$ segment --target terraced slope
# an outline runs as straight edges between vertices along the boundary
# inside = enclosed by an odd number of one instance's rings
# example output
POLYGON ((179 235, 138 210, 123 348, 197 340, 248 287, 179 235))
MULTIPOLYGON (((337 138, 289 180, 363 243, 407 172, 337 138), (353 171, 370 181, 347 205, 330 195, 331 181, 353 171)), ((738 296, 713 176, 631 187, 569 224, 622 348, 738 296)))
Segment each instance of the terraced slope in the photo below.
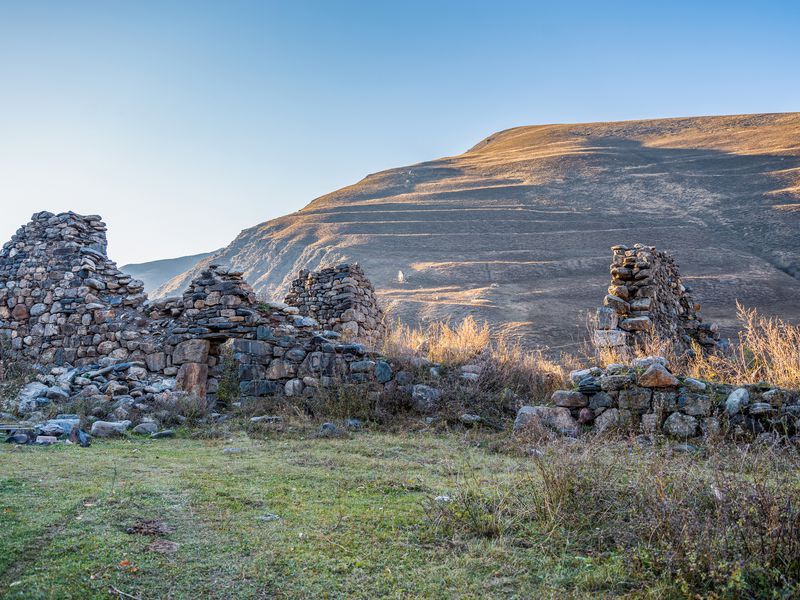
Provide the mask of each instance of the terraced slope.
MULTIPOLYGON (((800 319, 800 113, 521 127, 494 134, 463 154, 373 174, 358 183, 317 199, 300 211, 247 229, 213 259, 242 269, 258 291, 281 299, 297 270, 356 260, 362 264, 386 302, 405 320, 456 318, 471 314, 523 336, 528 343, 567 347, 584 339, 586 312, 598 305, 607 284, 611 244, 643 242, 675 253, 694 292, 704 303, 704 315, 720 322, 727 334, 734 333, 735 300, 795 321, 800 319)), ((191 276, 191 270, 169 282, 156 293, 162 295, 178 292, 191 276)))

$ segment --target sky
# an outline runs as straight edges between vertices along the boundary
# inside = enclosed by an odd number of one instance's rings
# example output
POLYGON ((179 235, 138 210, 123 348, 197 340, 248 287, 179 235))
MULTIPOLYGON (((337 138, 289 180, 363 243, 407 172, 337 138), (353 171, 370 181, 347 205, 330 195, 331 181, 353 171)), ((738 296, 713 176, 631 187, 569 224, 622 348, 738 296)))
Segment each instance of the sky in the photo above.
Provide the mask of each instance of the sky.
POLYGON ((109 226, 109 255, 120 264, 187 255, 222 248, 244 228, 298 210, 315 198, 381 170, 463 152, 493 132, 518 125, 800 110, 800 3, 795 1, 727 2, 539 2, 467 1, 337 2, 151 1, 51 2, 0 0, 0 240, 5 241, 38 210, 101 214, 109 226))

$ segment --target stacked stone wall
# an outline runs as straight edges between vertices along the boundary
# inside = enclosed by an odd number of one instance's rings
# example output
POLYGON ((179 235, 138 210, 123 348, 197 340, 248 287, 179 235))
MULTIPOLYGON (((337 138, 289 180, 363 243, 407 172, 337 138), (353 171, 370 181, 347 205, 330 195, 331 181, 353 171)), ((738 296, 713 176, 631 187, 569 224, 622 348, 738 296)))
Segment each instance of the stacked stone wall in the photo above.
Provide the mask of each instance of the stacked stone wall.
POLYGON ((670 371, 664 358, 656 356, 635 360, 629 365, 618 364, 571 372, 570 377, 574 388, 553 392, 550 405, 524 407, 518 412, 516 430, 525 429, 532 421, 562 434, 576 435, 582 428, 600 433, 613 429, 636 432, 647 435, 662 433, 678 439, 709 438, 726 435, 742 439, 760 439, 771 442, 787 439, 800 445, 800 392, 778 388, 764 384, 737 386, 675 376, 670 371))
POLYGON ((316 274, 303 273, 300 280, 307 281, 313 294, 304 299, 324 323, 292 306, 257 302, 252 289, 240 273, 214 264, 201 272, 180 297, 148 303, 142 283, 121 272, 106 256, 105 225, 98 216, 83 217, 74 213, 39 213, 4 246, 0 255, 0 334, 7 340, 6 357, 56 369, 45 379, 53 385, 33 388, 17 402, 21 413, 33 413, 48 403, 78 396, 95 407, 96 414, 121 418, 133 407, 142 412, 177 392, 201 399, 215 400, 223 371, 222 346, 231 344, 242 398, 278 395, 311 397, 319 388, 341 381, 371 385, 377 390, 393 383, 394 367, 351 337, 374 340, 382 325, 372 286, 357 265, 345 265, 316 274))
POLYGON ((141 308, 147 298, 143 291, 143 283, 118 270, 106 255, 106 227, 99 216, 81 216, 70 212, 57 215, 46 212, 34 214, 31 222, 18 230, 0 252, 0 336, 6 338, 13 352, 27 361, 48 364, 89 364, 104 356, 125 360, 138 346, 138 330, 142 324, 141 308))
POLYGON ((693 300, 688 289, 681 282, 678 266, 672 257, 654 247, 637 244, 630 248, 622 245, 612 247, 613 257, 610 269, 612 280, 602 306, 597 309, 594 343, 599 348, 614 348, 623 352, 645 347, 653 340, 667 342, 679 353, 689 352, 694 342, 706 351, 717 347, 719 340, 718 327, 714 324, 704 323, 699 313, 701 305, 693 300))
POLYGON ((285 300, 286 304, 297 307, 302 315, 306 315, 315 319, 326 328, 341 333, 348 339, 362 341, 377 347, 383 339, 386 331, 383 312, 378 303, 373 286, 366 277, 358 264, 343 264, 317 271, 301 271, 298 278, 293 281, 290 291, 285 300))

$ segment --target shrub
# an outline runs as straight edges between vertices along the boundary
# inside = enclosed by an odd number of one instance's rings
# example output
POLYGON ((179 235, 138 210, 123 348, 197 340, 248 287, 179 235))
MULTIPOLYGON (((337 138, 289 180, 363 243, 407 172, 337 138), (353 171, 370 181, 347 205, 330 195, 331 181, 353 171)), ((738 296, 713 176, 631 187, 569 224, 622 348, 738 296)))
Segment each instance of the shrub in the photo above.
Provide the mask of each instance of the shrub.
POLYGON ((221 369, 217 394, 217 399, 220 405, 224 407, 230 407, 232 403, 238 400, 240 396, 240 381, 238 371, 238 364, 233 355, 233 348, 232 343, 227 343, 222 346, 220 355, 221 369))

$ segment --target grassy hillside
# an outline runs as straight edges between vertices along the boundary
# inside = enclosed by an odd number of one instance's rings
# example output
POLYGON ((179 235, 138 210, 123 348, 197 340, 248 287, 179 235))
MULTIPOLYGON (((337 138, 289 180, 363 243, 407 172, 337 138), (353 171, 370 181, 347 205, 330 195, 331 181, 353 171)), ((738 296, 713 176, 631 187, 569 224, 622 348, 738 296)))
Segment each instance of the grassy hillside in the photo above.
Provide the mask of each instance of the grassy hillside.
MULTIPOLYGON (((523 335, 527 342, 569 348, 585 337, 581 314, 597 306, 607 284, 611 244, 641 242, 674 252, 707 317, 720 322, 726 335, 735 329, 735 299, 769 314, 800 321, 800 181, 800 113, 793 113, 521 127, 494 134, 463 154, 373 174, 358 183, 317 199, 299 212, 244 230, 216 259, 240 267, 257 290, 281 298, 297 270, 353 260, 361 263, 385 300, 407 321, 473 316, 523 335), (397 282, 402 269, 406 283, 397 282)), ((173 293, 188 282, 191 271, 170 281, 158 293, 173 293)))

